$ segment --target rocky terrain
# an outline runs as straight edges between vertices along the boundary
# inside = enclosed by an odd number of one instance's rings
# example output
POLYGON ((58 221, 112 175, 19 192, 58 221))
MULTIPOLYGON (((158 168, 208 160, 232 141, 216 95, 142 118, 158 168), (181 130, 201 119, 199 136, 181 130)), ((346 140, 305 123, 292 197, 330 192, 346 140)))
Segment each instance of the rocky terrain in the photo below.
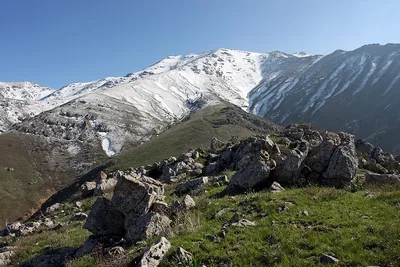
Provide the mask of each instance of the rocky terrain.
POLYGON ((0 259, 3 265, 14 264, 21 266, 181 266, 248 266, 275 265, 306 266, 322 264, 395 266, 400 262, 398 255, 399 243, 391 237, 399 235, 396 219, 399 215, 400 163, 396 157, 362 140, 355 141, 352 135, 345 133, 320 132, 305 124, 293 124, 272 135, 258 135, 240 139, 234 136, 228 143, 212 137, 209 148, 199 148, 149 165, 108 173, 100 172, 96 179, 84 182, 76 193, 61 203, 54 198, 43 206, 40 212, 25 222, 14 222, 3 229, 4 241, 0 259), (62 236, 66 239, 51 245, 53 239, 62 236))

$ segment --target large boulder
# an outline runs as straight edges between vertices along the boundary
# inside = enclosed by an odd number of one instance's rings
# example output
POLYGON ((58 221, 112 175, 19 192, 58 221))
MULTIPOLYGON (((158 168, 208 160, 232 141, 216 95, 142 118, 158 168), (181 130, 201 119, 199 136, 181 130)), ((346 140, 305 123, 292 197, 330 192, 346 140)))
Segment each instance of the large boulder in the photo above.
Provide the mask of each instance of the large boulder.
POLYGON ((321 181, 320 181, 322 185, 325 185, 337 187, 343 187, 349 185, 353 180, 356 176, 357 171, 358 167, 358 160, 357 155, 355 149, 354 140, 354 136, 346 133, 340 132, 339 135, 341 140, 341 144, 335 149, 329 161, 329 165, 322 175, 321 181))
POLYGON ((97 236, 105 236, 110 235, 123 236, 125 231, 124 226, 124 215, 120 211, 116 209, 108 199, 104 198, 98 198, 92 207, 86 222, 83 227, 91 232, 97 236))
POLYGON ((144 213, 149 212, 151 208, 155 201, 159 200, 163 200, 164 188, 162 183, 151 178, 143 176, 139 178, 135 178, 129 175, 124 175, 119 181, 115 188, 113 197, 111 201, 114 206, 127 217, 131 218, 136 216, 137 217, 144 213))
POLYGON ((246 167, 246 168, 238 172, 231 178, 229 187, 245 190, 248 189, 253 188, 267 181, 271 168, 267 165, 260 162, 254 162, 246 167))
POLYGON ((163 258, 171 247, 171 243, 165 238, 161 237, 160 241, 157 243, 151 246, 144 254, 140 262, 139 266, 142 267, 155 267, 159 265, 163 258))

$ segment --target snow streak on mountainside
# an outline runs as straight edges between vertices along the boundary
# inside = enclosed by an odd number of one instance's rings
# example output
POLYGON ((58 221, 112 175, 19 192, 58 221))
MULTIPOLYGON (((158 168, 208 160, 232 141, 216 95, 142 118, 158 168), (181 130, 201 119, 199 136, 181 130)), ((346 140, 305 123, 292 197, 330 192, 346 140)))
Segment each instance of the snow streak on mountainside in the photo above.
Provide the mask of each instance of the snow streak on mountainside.
POLYGON ((301 121, 309 122, 320 128, 336 131, 342 130, 354 133, 358 138, 366 138, 387 150, 400 152, 400 142, 396 140, 400 126, 400 44, 388 44, 383 46, 379 45, 367 45, 353 51, 345 51, 339 50, 325 56, 315 56, 303 58, 292 58, 280 62, 280 67, 265 74, 261 83, 250 92, 249 97, 250 111, 284 125, 301 121))

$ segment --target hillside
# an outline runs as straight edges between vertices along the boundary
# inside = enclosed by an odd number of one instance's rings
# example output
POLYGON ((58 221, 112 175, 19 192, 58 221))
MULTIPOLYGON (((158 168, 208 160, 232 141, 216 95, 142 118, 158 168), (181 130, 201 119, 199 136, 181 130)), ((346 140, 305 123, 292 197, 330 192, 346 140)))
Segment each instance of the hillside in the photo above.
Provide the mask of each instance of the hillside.
MULTIPOLYGON (((9 228, 15 238, 3 237, 10 264, 22 266, 39 266, 43 264, 58 266, 143 266, 146 262, 156 266, 320 266, 331 263, 340 266, 397 266, 400 262, 399 254, 398 227, 400 190, 399 163, 393 156, 365 142, 355 142, 351 134, 320 132, 303 124, 289 126, 272 135, 258 135, 227 142, 212 139, 210 147, 202 147, 179 154, 143 167, 136 165, 149 163, 161 155, 144 152, 152 150, 149 140, 147 148, 140 152, 146 160, 132 159, 132 168, 102 174, 61 201, 43 207, 42 211, 22 225, 12 224, 9 228), (380 167, 386 166, 385 174, 372 173, 380 167), (91 183, 96 186, 89 190, 91 183)), ((215 122, 222 118, 216 114, 230 114, 232 109, 224 108, 207 119, 215 122)), ((165 144, 189 126, 164 134, 165 144)), ((198 113, 187 121, 208 117, 198 113)), ((153 147, 159 143, 154 140, 153 147)))
POLYGON ((0 222, 11 221, 23 215, 55 192, 71 185, 89 171, 108 162, 108 170, 124 169, 134 165, 146 165, 174 154, 181 153, 192 147, 202 146, 207 147, 210 139, 215 136, 223 140, 230 140, 233 136, 244 137, 252 134, 276 132, 280 127, 253 115, 249 114, 238 108, 227 103, 194 111, 186 119, 176 126, 172 126, 165 132, 138 146, 134 143, 125 148, 125 152, 115 158, 110 162, 99 145, 93 149, 91 144, 78 140, 61 140, 29 134, 14 132, 0 135, 0 145, 6 156, 0 158, 0 194, 1 192, 0 203, 3 207, 0 216, 0 222), (8 172, 5 168, 13 168, 14 172, 8 172), (17 200, 17 205, 9 205, 17 200), (75 145, 71 150, 71 143, 75 145))

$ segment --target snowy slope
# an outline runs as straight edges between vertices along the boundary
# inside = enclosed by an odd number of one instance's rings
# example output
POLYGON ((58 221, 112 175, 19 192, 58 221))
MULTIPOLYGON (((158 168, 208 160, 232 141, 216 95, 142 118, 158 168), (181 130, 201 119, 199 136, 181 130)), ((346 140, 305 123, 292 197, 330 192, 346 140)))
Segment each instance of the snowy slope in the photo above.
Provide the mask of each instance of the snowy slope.
POLYGON ((40 99, 54 92, 54 90, 31 82, 0 82, 0 133, 5 131, 11 127, 11 125, 20 121, 24 118, 33 116, 43 111, 42 107, 37 105, 40 99))
POLYGON ((399 119, 400 101, 400 44, 379 45, 375 44, 361 47, 353 51, 338 50, 326 56, 299 57, 292 59, 286 58, 278 69, 266 73, 262 82, 250 92, 249 97, 250 111, 284 125, 300 121, 309 122, 320 128, 336 131, 341 130, 352 132, 360 138, 366 138, 387 150, 400 152, 400 143, 397 139, 397 134, 400 127, 399 119))

